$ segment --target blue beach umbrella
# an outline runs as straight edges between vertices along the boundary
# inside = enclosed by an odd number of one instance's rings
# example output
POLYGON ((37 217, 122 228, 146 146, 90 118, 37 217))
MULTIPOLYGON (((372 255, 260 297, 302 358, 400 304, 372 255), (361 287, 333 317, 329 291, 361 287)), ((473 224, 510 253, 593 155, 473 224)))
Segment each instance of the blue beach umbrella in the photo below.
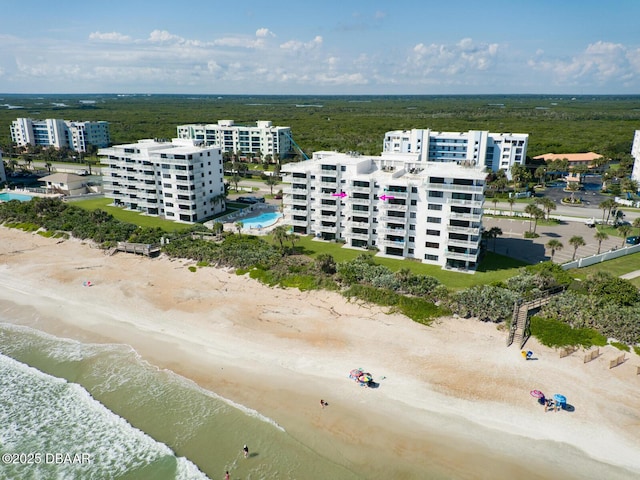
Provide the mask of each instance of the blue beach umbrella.
POLYGON ((566 398, 564 395, 558 394, 554 394, 553 398, 556 403, 556 404, 565 405, 566 403, 566 398))

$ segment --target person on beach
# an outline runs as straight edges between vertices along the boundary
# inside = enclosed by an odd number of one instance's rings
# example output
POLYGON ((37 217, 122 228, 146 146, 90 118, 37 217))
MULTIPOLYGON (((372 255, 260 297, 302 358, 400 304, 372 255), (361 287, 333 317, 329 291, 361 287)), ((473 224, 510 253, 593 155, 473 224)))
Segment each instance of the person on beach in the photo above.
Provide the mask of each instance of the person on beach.
POLYGON ((320 401, 321 408, 324 408, 327 404, 322 398, 320 401))
POLYGON ((243 448, 244 456, 246 458, 248 458, 249 454, 249 450, 247 445, 245 444, 243 448))
POLYGON ((226 471, 225 475, 224 480, 230 480, 230 475, 228 471, 226 471))

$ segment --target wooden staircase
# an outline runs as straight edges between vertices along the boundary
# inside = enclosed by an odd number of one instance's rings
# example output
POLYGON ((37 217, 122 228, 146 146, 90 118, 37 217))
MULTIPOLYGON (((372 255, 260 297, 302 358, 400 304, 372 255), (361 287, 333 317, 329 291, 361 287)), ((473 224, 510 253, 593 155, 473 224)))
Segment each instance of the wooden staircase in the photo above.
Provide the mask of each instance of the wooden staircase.
POLYGON ((523 348, 530 336, 530 312, 538 309, 549 302, 552 297, 564 291, 564 287, 558 287, 547 291, 540 297, 524 303, 521 299, 514 303, 514 307, 512 320, 507 341, 507 348, 513 343, 519 344, 519 348, 523 348))

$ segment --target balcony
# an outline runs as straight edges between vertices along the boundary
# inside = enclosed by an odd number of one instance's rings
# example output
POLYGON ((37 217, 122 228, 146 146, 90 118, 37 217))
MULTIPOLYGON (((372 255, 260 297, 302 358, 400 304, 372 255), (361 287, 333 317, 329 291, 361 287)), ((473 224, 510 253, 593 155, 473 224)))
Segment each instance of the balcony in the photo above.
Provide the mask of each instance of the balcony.
POLYGON ((468 240, 448 239, 447 241, 447 245, 451 246, 455 246, 463 248, 478 248, 480 241, 479 237, 478 240, 472 241, 473 240, 468 240))
POLYGON ((395 236, 404 236, 408 235, 406 229, 392 228, 382 227, 384 228, 378 228, 377 230, 378 234, 387 234, 395 236))
POLYGON ((345 224, 346 227, 351 228, 368 228, 371 226, 371 222, 348 221, 347 221, 345 224))
POLYGON ((484 189, 484 186, 455 185, 453 184, 431 183, 427 183, 427 188, 431 190, 447 191, 452 192, 477 193, 483 193, 484 189))
POLYGON ((384 215, 380 217, 378 217, 378 221, 381 222, 390 222, 401 223, 405 223, 407 219, 404 217, 398 217, 392 216, 384 215))
POLYGON ((310 223, 306 220, 293 220, 295 219, 288 220, 288 218, 286 223, 291 225, 294 226, 308 226, 308 223, 310 223))
POLYGON ((381 195, 383 194, 388 197, 401 198, 405 199, 409 196, 409 192, 405 191, 404 192, 400 191, 389 190, 385 189, 381 195))
POLYGON ((476 262, 478 254, 468 254, 453 252, 447 252, 449 251, 445 252, 445 257, 448 259, 454 259, 459 260, 476 262))
POLYGON ((337 216, 336 214, 332 215, 326 215, 320 214, 316 212, 312 217, 316 220, 332 222, 336 222, 337 220, 337 216))
POLYGON ((382 238, 377 240, 377 244, 383 246, 388 246, 396 248, 404 248, 405 244, 404 240, 391 240, 386 238, 382 238))
POLYGON ((468 200, 450 198, 446 200, 449 205, 464 206, 472 208, 481 208, 483 205, 484 201, 468 200))
POLYGON ((366 233, 361 233, 347 232, 349 233, 345 233, 345 237, 350 238, 364 240, 369 240, 370 236, 370 234, 366 233))
POLYGON ((287 203, 289 203, 293 205, 307 205, 307 199, 302 199, 290 198, 287 203))
POLYGON ((455 212, 451 211, 450 214, 450 218, 465 220, 470 221, 475 221, 480 222, 483 214, 463 213, 455 212))
POLYGON ((473 228, 475 227, 467 227, 457 226, 447 225, 447 231, 452 232, 466 234, 472 234, 479 235, 480 231, 480 226, 473 228))
POLYGON ((352 197, 346 197, 348 198, 348 202, 354 204, 366 205, 370 205, 371 203, 371 199, 356 198, 352 197))
POLYGON ((282 190, 284 194, 299 194, 306 195, 309 189, 297 187, 286 187, 282 190))
POLYGON ((370 193, 371 191, 371 186, 367 187, 349 185, 345 187, 345 190, 349 192, 370 193))

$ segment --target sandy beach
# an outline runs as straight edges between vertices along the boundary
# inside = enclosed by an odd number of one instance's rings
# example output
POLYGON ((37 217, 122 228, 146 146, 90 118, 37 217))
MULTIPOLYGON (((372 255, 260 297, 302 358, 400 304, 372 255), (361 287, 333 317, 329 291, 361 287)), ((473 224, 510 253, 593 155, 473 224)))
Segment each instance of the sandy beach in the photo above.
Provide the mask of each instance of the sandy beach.
POLYGON ((534 352, 534 360, 525 362, 516 346, 505 348, 506 333, 497 326, 470 319, 442 318, 428 328, 374 306, 348 302, 337 293, 274 289, 222 269, 200 268, 194 273, 186 268, 193 263, 160 257, 153 259, 121 253, 108 257, 103 251, 76 240, 62 241, 0 227, 0 309, 11 309, 18 322, 52 334, 82 341, 130 344, 148 362, 176 372, 229 399, 260 412, 317 452, 370 478, 419 479, 424 471, 441 472, 442 478, 491 479, 631 479, 640 476, 640 377, 637 373, 640 360, 632 351, 624 364, 609 370, 609 361, 623 353, 607 345, 596 360, 585 364, 581 350, 565 358, 531 339, 525 348, 534 352), (566 395, 569 411, 546 412, 528 392, 533 389, 566 395), (372 373, 380 388, 362 388, 347 378, 350 370, 359 366, 372 373), (319 399, 327 400, 329 407, 320 408, 319 399))

